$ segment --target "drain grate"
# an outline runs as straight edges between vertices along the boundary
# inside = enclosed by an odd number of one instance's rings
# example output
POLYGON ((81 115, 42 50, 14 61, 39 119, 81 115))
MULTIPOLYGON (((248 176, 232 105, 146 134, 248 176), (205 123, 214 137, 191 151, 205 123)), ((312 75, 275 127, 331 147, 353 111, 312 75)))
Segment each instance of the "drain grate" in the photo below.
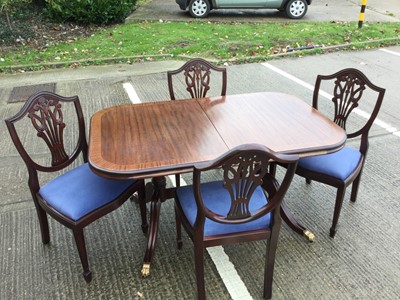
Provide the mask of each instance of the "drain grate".
POLYGON ((56 84, 57 83, 48 83, 44 84, 33 85, 14 87, 9 98, 8 103, 25 102, 31 95, 40 91, 42 91, 55 92, 56 84))

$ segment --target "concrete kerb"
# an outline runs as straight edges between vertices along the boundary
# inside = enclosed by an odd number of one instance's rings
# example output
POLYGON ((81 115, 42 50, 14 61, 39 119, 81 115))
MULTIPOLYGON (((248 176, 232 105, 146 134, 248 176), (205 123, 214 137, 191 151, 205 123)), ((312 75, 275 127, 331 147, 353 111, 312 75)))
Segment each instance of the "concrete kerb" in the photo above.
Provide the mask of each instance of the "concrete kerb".
POLYGON ((77 68, 80 66, 99 65, 104 64, 108 64, 125 63, 129 64, 137 62, 157 60, 172 58, 175 57, 171 54, 165 54, 161 55, 153 55, 131 56, 125 56, 108 58, 90 59, 70 61, 61 61, 54 63, 49 63, 26 65, 21 65, 9 66, 0 68, 0 73, 11 73, 21 71, 31 71, 52 69, 67 68, 77 68))
MULTIPOLYGON (((92 59, 39 64, 25 65, 19 65, 4 67, 0 67, 0 73, 13 73, 21 71, 32 71, 53 69, 66 68, 78 68, 81 66, 108 64, 116 64, 121 63, 130 64, 139 62, 158 61, 168 59, 182 60, 184 61, 195 57, 193 56, 166 54, 158 54, 156 55, 126 56, 107 58, 92 59)), ((284 57, 288 57, 310 55, 321 53, 355 49, 359 49, 363 46, 373 48, 396 45, 400 44, 400 37, 392 38, 374 40, 344 44, 329 46, 317 46, 306 49, 297 49, 295 48, 291 51, 263 56, 252 56, 220 60, 208 57, 206 59, 215 64, 220 65, 228 63, 229 64, 234 64, 246 62, 266 61, 284 57)))

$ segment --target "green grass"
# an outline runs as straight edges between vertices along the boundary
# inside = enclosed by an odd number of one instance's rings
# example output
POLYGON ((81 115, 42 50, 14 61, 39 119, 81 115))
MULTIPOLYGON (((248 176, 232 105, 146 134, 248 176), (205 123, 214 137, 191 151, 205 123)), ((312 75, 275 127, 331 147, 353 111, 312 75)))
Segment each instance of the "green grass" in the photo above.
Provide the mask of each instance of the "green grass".
MULTIPOLYGON (((56 63, 66 66, 74 62, 81 64, 96 64, 113 61, 131 61, 141 56, 154 59, 163 55, 202 57, 219 61, 239 61, 255 59, 268 59, 273 55, 286 52, 287 47, 294 48, 313 45, 325 47, 343 45, 348 45, 347 49, 356 49, 378 47, 384 45, 391 45, 400 43, 400 23, 365 23, 360 31, 357 27, 357 22, 296 22, 290 21, 254 23, 216 23, 200 21, 193 22, 142 22, 120 25, 98 31, 90 37, 73 42, 50 46, 41 52, 27 47, 13 48, 12 51, 0 54, 0 71, 9 71, 13 65, 25 69, 43 68, 49 64, 56 63)), ((325 51, 320 49, 307 52, 312 53, 325 51)), ((304 50, 294 55, 305 55, 304 50)))

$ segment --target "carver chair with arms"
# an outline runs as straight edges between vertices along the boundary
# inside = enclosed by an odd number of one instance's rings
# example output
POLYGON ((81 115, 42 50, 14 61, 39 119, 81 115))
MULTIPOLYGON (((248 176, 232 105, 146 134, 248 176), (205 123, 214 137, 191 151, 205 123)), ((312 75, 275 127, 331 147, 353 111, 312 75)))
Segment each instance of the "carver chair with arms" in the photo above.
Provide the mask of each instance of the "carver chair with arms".
POLYGON ((264 298, 270 299, 272 294, 272 286, 275 255, 281 224, 280 205, 294 175, 298 157, 294 155, 277 154, 262 145, 248 144, 234 148, 211 162, 197 164, 194 168, 193 177, 193 185, 176 188, 175 205, 178 249, 182 248, 181 229, 182 224, 194 244, 195 264, 198 299, 205 299, 204 264, 204 251, 206 247, 259 240, 267 240, 266 257, 264 275, 264 298), (271 160, 281 163, 285 163, 288 167, 281 184, 267 171, 271 160), (222 168, 222 172, 218 172, 222 178, 218 181, 202 183, 202 174, 207 171, 222 168))
POLYGON ((332 101, 334 108, 333 121, 340 126, 346 131, 348 140, 352 139, 359 142, 359 148, 347 146, 334 153, 324 155, 302 158, 299 161, 296 174, 306 178, 307 184, 314 180, 337 188, 337 192, 332 224, 330 231, 330 236, 334 237, 346 189, 352 183, 352 187, 350 201, 355 202, 356 200, 361 176, 369 145, 368 138, 370 129, 380 109, 385 92, 385 89, 372 84, 368 78, 360 71, 356 69, 348 68, 331 75, 318 75, 316 81, 313 97, 313 107, 318 110, 321 96, 320 90, 321 82, 329 83, 333 82, 333 94, 332 101), (370 98, 372 109, 369 117, 356 125, 350 123, 351 116, 356 114, 358 107, 362 101, 367 101, 365 95, 368 91, 372 95, 370 98))
MULTIPOLYGON (((167 72, 168 84, 169 91, 171 100, 176 100, 176 96, 173 83, 174 79, 182 75, 186 86, 186 91, 190 94, 190 98, 201 98, 206 97, 209 90, 210 90, 211 74, 215 76, 219 73, 222 80, 220 96, 226 96, 227 80, 227 75, 226 68, 217 67, 205 60, 200 58, 196 58, 188 61, 180 68, 176 70, 167 72)), ((176 182, 176 186, 180 186, 180 175, 176 174, 175 178, 176 182)))
MULTIPOLYGON (((84 119, 78 96, 70 97, 64 97, 48 92, 40 92, 31 96, 19 112, 14 116, 5 120, 7 126, 13 142, 26 165, 29 174, 28 185, 36 208, 41 232, 42 242, 46 245, 50 240, 47 214, 65 226, 72 230, 83 269, 83 275, 86 281, 90 283, 92 276, 88 261, 83 230, 88 225, 119 207, 134 193, 138 192, 143 232, 147 229, 144 180, 114 180, 103 178, 93 173, 89 167, 87 157, 88 147, 86 139, 84 119), (42 139, 51 154, 47 163, 37 162, 29 151, 30 146, 23 142, 26 138, 27 127, 17 127, 24 122, 33 125, 33 131, 38 139, 42 139), (70 137, 64 134, 65 129, 77 130, 76 144, 69 155, 66 146, 70 137), (40 184, 39 174, 61 171, 66 171, 43 185, 40 184), (71 105, 70 111, 74 116, 78 124, 68 123, 65 119, 65 111, 71 105), (75 163, 81 153, 84 164, 68 170, 63 170, 75 163), (22 133, 24 138, 19 138, 22 133)), ((30 138, 29 142, 33 142, 30 138)))

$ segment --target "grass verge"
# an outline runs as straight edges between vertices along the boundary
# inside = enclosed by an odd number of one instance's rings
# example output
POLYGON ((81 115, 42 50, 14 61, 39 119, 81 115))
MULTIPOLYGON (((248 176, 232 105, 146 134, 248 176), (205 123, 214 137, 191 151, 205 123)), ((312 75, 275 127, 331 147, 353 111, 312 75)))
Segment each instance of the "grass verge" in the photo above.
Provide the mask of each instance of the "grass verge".
POLYGON ((16 71, 15 69, 29 70, 50 68, 55 66, 66 67, 74 67, 82 65, 122 62, 130 62, 138 60, 164 59, 166 57, 201 57, 220 62, 236 62, 266 60, 274 56, 289 53, 293 55, 305 55, 304 51, 292 51, 313 48, 306 53, 320 53, 338 48, 343 49, 364 49, 400 44, 400 23, 364 23, 362 30, 357 28, 357 22, 292 22, 236 23, 188 22, 150 22, 146 21, 121 25, 100 29, 89 37, 49 46, 41 50, 24 46, 13 48, 0 54, 0 72, 16 71))

